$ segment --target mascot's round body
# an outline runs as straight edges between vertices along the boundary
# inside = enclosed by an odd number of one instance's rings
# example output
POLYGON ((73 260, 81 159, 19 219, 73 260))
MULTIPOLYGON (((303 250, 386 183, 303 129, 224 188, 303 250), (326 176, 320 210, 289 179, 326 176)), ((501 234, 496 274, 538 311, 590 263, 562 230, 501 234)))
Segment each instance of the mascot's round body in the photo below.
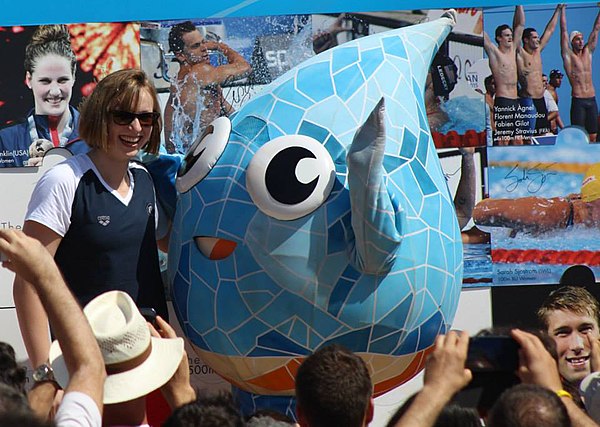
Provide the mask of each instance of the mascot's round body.
POLYGON ((369 366, 377 395, 410 380, 423 366, 425 355, 439 333, 447 332, 456 310, 462 279, 462 245, 454 208, 429 131, 423 95, 429 64, 455 22, 453 12, 438 20, 355 40, 315 56, 273 82, 229 119, 219 118, 191 148, 177 177, 179 196, 170 243, 169 270, 176 312, 186 334, 203 360, 238 388, 258 394, 291 395, 294 390, 294 375, 302 359, 321 346, 337 342, 362 356, 369 366))

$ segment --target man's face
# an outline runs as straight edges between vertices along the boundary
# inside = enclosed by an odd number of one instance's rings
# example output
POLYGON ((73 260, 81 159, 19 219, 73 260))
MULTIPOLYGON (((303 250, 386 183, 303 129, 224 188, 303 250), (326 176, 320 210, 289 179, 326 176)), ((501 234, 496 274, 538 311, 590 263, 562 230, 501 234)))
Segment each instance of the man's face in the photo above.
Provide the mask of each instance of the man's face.
POLYGON ((546 76, 542 76, 542 80, 544 89, 546 89, 548 86, 548 77, 546 76))
POLYGON ((501 33, 499 37, 497 37, 497 41, 499 46, 502 47, 511 47, 512 45, 512 30, 508 28, 505 28, 501 33))
POLYGON ((577 385, 584 377, 590 373, 590 352, 589 339, 598 339, 599 335, 599 330, 597 322, 594 318, 587 314, 578 314, 570 311, 558 310, 554 310, 547 316, 548 333, 555 341, 558 358, 558 368, 561 375, 568 381, 577 385))
POLYGON ((532 50, 538 49, 540 44, 539 36, 537 32, 533 31, 528 38, 524 38, 525 46, 526 47, 532 50))
POLYGON ((550 83, 553 87, 558 88, 561 86, 562 82, 562 76, 558 75, 556 75, 550 79, 550 83))
POLYGON ((184 57, 185 61, 191 64, 197 64, 203 62, 209 62, 209 56, 208 51, 204 42, 204 39, 198 30, 196 30, 183 34, 182 39, 184 42, 184 48, 181 54, 184 57))
POLYGON ((575 52, 579 52, 579 51, 583 50, 584 44, 584 40, 583 35, 579 34, 574 37, 573 38, 571 42, 572 48, 575 52))

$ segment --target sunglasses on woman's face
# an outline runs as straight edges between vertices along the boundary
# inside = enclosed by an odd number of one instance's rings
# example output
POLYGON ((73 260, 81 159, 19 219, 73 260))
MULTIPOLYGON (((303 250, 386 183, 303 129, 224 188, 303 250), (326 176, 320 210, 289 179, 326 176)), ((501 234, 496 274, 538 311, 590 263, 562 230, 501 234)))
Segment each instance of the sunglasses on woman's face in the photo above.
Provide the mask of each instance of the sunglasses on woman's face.
POLYGON ((118 125, 128 125, 132 123, 137 118, 141 126, 151 126, 155 124, 159 117, 159 113, 155 112, 151 112, 135 113, 127 111, 113 110, 111 113, 114 123, 118 125))

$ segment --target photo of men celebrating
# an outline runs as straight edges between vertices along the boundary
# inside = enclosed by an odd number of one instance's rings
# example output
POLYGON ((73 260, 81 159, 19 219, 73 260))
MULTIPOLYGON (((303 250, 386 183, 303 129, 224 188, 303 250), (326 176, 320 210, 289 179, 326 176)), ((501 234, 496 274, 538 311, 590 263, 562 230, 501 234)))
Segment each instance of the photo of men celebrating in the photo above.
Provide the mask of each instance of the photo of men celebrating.
POLYGON ((484 10, 484 28, 487 34, 495 34, 496 44, 487 35, 484 45, 489 61, 490 70, 496 84, 493 113, 495 125, 492 138, 492 145, 552 144, 554 140, 553 136, 566 126, 579 126, 586 131, 591 142, 595 142, 598 126, 598 117, 595 82, 592 76, 592 68, 600 66, 594 63, 599 60, 593 55, 600 30, 600 9, 596 4, 570 5, 567 19, 567 5, 549 5, 505 7, 484 10), (552 104, 550 94, 559 109, 547 109, 552 104), (559 98, 557 90, 560 86, 563 96, 559 98), (540 28, 544 28, 542 33, 537 32, 540 28))

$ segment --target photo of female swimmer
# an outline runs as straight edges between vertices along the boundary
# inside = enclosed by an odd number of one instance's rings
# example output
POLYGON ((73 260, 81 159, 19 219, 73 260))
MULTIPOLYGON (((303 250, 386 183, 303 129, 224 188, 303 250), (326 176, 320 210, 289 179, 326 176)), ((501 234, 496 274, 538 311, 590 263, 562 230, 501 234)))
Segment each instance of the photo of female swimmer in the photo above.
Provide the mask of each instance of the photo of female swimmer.
POLYGON ((544 198, 540 197, 527 197, 511 199, 484 199, 475 206, 473 213, 473 218, 477 226, 507 227, 517 231, 540 232, 563 228, 578 224, 588 227, 597 227, 600 223, 600 162, 588 168, 583 179, 580 194, 573 194, 563 197, 544 198))
POLYGON ((0 130, 0 167, 34 166, 39 164, 45 151, 56 146, 63 146, 79 138, 77 127, 79 115, 76 109, 69 105, 72 94, 77 63, 76 57, 71 47, 69 31, 65 25, 42 25, 37 28, 26 47, 24 64, 26 85, 31 90, 34 101, 34 108, 26 114, 26 120, 0 130))
MULTIPOLYGON (((159 103, 155 89, 142 70, 128 69, 115 72, 104 78, 82 105, 79 132, 91 149, 88 153, 74 156, 55 166, 42 176, 33 191, 25 219, 24 232, 41 241, 55 258, 70 288, 82 306, 98 295, 110 290, 126 291, 140 307, 153 307, 162 318, 168 318, 164 290, 160 273, 155 233, 156 207, 153 183, 147 170, 139 164, 132 161, 141 149, 153 154, 158 152, 162 125, 159 103)), ((17 276, 15 280, 13 294, 22 335, 32 366, 36 367, 44 363, 48 357, 49 345, 47 330, 47 317, 31 285, 17 276)))

